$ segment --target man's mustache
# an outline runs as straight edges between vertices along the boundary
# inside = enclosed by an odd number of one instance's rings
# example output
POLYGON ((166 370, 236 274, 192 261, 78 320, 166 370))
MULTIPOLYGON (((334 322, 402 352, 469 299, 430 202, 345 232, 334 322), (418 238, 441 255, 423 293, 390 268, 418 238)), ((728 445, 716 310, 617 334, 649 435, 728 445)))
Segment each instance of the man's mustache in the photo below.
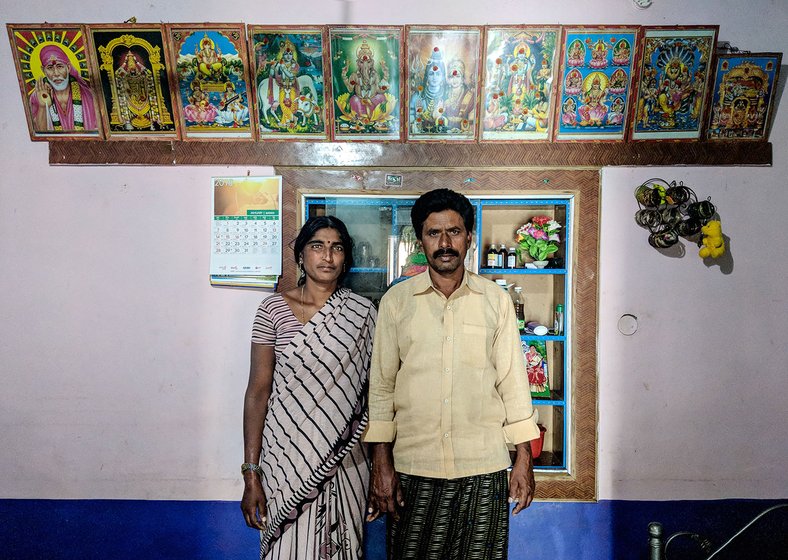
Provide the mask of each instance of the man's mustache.
POLYGON ((442 248, 444 249, 439 249, 433 253, 433 258, 438 258, 445 255, 452 256, 459 256, 459 254, 456 250, 449 248, 442 248))

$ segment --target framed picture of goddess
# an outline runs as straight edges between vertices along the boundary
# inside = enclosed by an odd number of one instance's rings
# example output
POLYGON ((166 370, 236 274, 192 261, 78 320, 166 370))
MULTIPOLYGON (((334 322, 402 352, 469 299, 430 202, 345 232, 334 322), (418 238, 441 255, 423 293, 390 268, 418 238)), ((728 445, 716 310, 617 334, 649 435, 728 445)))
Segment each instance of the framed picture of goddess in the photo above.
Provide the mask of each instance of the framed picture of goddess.
POLYGON ((260 139, 295 139, 326 140, 329 134, 326 101, 329 95, 325 77, 325 70, 327 63, 326 30, 323 26, 311 27, 256 26, 249 26, 249 50, 251 58, 256 114, 256 125, 260 139))
POLYGON ((778 82, 782 53, 732 53, 718 55, 707 136, 708 140, 738 140, 767 141, 775 96, 775 88, 778 82))
POLYGON ((712 59, 716 46, 717 26, 701 27, 643 27, 643 56, 637 76, 638 90, 633 112, 630 140, 683 140, 690 141, 700 139, 704 125, 711 77, 713 70, 712 59))
POLYGON ((407 140, 412 141, 476 141, 478 124, 478 93, 481 80, 479 68, 482 27, 433 27, 409 26, 406 30, 407 58, 407 103, 408 117, 407 140))
POLYGON ((481 114, 481 141, 508 141, 549 140, 551 135, 551 124, 555 98, 556 48, 560 27, 523 26, 511 27, 488 27, 486 31, 481 114))
POLYGON ((176 76, 168 64, 168 44, 164 39, 162 24, 129 23, 125 24, 100 24, 88 26, 91 49, 96 57, 98 73, 100 78, 102 111, 105 130, 110 140, 135 139, 151 139, 170 140, 179 138, 180 134, 178 119, 174 111, 173 98, 169 76, 176 76))
POLYGON ((99 139, 103 138, 95 66, 89 54, 84 26, 63 24, 8 24, 7 27, 31 139, 35 141, 73 138, 84 139, 99 139))
POLYGON ((632 91, 632 74, 637 54, 639 27, 612 26, 608 27, 592 27, 562 28, 561 70, 558 102, 555 108, 554 141, 624 141, 632 91))
POLYGON ((335 140, 381 140, 400 141, 402 137, 401 75, 403 27, 337 27, 329 26, 332 95, 331 112, 333 125, 331 137, 335 140))
POLYGON ((244 26, 240 24, 172 24, 165 27, 172 56, 171 66, 175 69, 176 85, 176 102, 183 138, 187 140, 196 139, 253 139, 253 130, 250 117, 249 77, 244 26))

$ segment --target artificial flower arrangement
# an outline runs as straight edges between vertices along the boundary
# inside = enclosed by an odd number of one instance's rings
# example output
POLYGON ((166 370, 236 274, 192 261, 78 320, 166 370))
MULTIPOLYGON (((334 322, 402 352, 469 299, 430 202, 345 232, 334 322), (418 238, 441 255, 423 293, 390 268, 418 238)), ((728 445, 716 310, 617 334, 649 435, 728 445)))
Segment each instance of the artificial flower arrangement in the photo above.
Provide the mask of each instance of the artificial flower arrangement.
POLYGON ((522 252, 527 252, 535 261, 542 261, 546 260, 548 256, 556 252, 559 248, 558 243, 560 241, 558 233, 561 227, 559 223, 547 216, 534 216, 529 223, 525 224, 516 231, 516 238, 522 252))

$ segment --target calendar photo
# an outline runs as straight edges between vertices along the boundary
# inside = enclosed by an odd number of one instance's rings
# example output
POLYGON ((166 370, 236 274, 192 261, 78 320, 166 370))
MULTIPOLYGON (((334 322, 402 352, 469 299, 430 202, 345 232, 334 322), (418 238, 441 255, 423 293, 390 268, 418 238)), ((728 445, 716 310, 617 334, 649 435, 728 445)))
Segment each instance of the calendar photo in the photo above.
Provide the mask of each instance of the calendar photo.
POLYGON ((212 181, 214 207, 212 229, 211 276, 242 276, 281 275, 282 264, 281 205, 281 176, 267 177, 214 177, 212 181))

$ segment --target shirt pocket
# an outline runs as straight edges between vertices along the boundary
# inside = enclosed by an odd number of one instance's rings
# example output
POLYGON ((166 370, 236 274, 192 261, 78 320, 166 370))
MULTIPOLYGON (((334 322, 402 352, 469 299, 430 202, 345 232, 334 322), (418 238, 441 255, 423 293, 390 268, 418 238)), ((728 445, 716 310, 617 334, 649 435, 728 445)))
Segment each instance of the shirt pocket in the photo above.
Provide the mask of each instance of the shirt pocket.
POLYGON ((488 350, 491 346, 492 342, 492 330, 485 325, 481 325, 467 322, 461 324, 460 336, 458 338, 459 345, 455 350, 459 355, 459 360, 462 365, 480 369, 485 369, 488 361, 488 350))

